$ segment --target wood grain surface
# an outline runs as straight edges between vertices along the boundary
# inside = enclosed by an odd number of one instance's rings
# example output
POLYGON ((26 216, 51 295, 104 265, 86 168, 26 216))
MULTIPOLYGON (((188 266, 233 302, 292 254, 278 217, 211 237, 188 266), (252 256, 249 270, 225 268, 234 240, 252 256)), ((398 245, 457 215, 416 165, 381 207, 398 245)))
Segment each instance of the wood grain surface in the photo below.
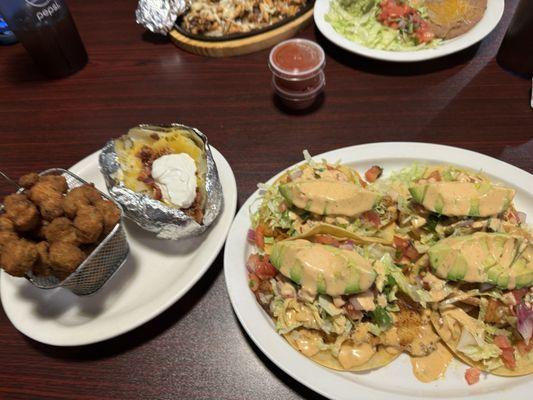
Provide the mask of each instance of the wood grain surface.
MULTIPOLYGON (((72 0, 68 1, 91 59, 85 70, 67 79, 52 81, 43 78, 21 46, 0 47, 0 169, 15 177, 28 171, 69 166, 101 147, 108 139, 123 134, 135 124, 179 122, 198 127, 227 158, 235 172, 241 205, 261 181, 302 158, 304 147, 314 154, 353 144, 382 141, 422 141, 454 145, 488 154, 533 173, 533 114, 529 106, 531 82, 506 73, 493 60, 517 1, 506 0, 505 16, 496 30, 477 46, 447 58, 416 64, 386 64, 351 55, 327 42, 311 24, 300 35, 320 42, 327 54, 325 95, 318 107, 306 113, 292 113, 281 108, 273 98, 267 64, 268 50, 240 57, 215 59, 192 55, 176 48, 169 40, 146 33, 135 22, 136 1, 72 0)), ((0 310, 0 399, 182 399, 186 398, 261 399, 317 398, 312 393, 279 370, 258 351, 244 333, 231 309, 222 272, 222 258, 220 254, 206 276, 181 300, 156 319, 116 339, 83 348, 55 348, 37 343, 19 334, 0 310)))

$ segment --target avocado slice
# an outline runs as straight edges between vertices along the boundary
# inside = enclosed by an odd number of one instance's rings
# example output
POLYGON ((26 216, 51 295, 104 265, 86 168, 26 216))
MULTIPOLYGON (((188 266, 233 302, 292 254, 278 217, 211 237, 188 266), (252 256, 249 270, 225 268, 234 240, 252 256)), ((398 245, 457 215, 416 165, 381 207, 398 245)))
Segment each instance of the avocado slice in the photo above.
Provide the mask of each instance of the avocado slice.
POLYGON ((430 211, 438 213, 447 216, 465 216, 484 217, 493 216, 507 210, 515 195, 515 190, 499 186, 495 186, 485 182, 481 183, 455 182, 434 182, 436 183, 417 184, 413 185, 409 190, 414 200, 422 205, 430 211))
POLYGON ((430 265, 438 277, 449 280, 492 284, 503 289, 511 289, 529 286, 533 286, 533 245, 524 238, 500 233, 493 233, 479 232, 474 234, 460 237, 450 237, 442 240, 431 247, 428 251, 430 265))
POLYGON ((370 262, 353 250, 339 249, 332 246, 314 243, 302 239, 279 241, 273 245, 270 258, 271 263, 285 276, 301 286, 305 290, 311 294, 327 294, 333 296, 363 292, 371 287, 374 282, 376 274, 370 262))
POLYGON ((380 196, 376 193, 363 189, 353 183, 323 180, 312 180, 306 181, 292 182, 280 185, 279 190, 282 196, 292 205, 298 208, 320 215, 335 215, 351 217, 372 209, 380 196))

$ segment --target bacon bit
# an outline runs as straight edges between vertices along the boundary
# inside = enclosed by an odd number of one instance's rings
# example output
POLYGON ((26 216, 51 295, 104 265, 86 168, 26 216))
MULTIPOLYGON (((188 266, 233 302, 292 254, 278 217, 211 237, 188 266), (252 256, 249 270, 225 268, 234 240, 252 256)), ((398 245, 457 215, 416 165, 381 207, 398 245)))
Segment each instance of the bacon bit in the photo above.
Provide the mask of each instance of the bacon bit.
POLYGON ((400 251, 400 256, 397 258, 402 259, 406 257, 410 261, 415 261, 419 259, 421 255, 411 243, 409 240, 402 238, 398 236, 394 236, 393 241, 394 247, 400 251))
POLYGON ((256 236, 255 240, 256 244, 260 249, 264 250, 265 243, 264 240, 264 229, 262 226, 258 226, 255 231, 255 236, 256 236))
POLYGON ((494 344, 500 348, 502 350, 508 349, 512 349, 512 345, 507 336, 501 335, 497 335, 499 336, 495 336, 494 340, 494 344))
POLYGON ((283 213, 284 212, 288 209, 288 207, 286 203, 285 202, 281 202, 278 207, 279 211, 283 213))
POLYGON ((316 243, 328 245, 336 247, 340 247, 340 242, 337 240, 329 236, 323 235, 317 235, 313 238, 313 242, 316 243))
POLYGON ((156 200, 161 200, 162 198, 162 193, 159 187, 155 186, 154 185, 153 192, 153 198, 156 200))
POLYGON ((160 139, 159 135, 157 133, 153 133, 149 136, 153 139, 156 140, 156 141, 160 139))
POLYGON ((259 286, 259 279, 256 274, 251 273, 249 275, 248 273, 249 285, 250 289, 254 292, 255 292, 258 290, 259 286))
POLYGON ((472 368, 468 368, 465 372, 465 379, 469 385, 472 385, 478 382, 479 382, 481 372, 478 368, 474 367, 470 367, 472 368))
POLYGON ((380 166, 375 165, 368 169, 365 173, 365 179, 369 182, 371 183, 376 181, 382 174, 383 170, 380 166))
POLYGON ((515 369, 516 367, 516 362, 513 349, 511 348, 504 348, 506 349, 502 349, 502 353, 501 357, 504 363, 504 365, 510 369, 515 369))
POLYGON ((366 188, 368 184, 366 183, 368 182, 366 182, 359 177, 358 180, 359 178, 359 182, 361 186, 361 187, 366 188))
POLYGON ((494 299, 488 299, 487 309, 485 315, 484 321, 491 323, 499 323, 502 319, 505 314, 513 310, 504 305, 501 301, 494 299))
POLYGON ((365 212, 362 214, 363 219, 367 220, 369 222, 374 226, 377 228, 381 225, 381 221, 377 212, 373 211, 374 210, 370 210, 365 212))
POLYGON ((531 342, 528 344, 525 343, 525 341, 519 341, 516 346, 520 354, 523 356, 529 353, 533 348, 533 342, 531 342))
POLYGON ((441 181, 442 179, 439 171, 438 170, 434 170, 427 178, 428 180, 430 179, 434 179, 436 181, 441 181))
POLYGON ((272 278, 277 275, 277 271, 275 267, 270 263, 267 257, 264 257, 263 259, 256 267, 255 273, 259 279, 264 280, 272 278))

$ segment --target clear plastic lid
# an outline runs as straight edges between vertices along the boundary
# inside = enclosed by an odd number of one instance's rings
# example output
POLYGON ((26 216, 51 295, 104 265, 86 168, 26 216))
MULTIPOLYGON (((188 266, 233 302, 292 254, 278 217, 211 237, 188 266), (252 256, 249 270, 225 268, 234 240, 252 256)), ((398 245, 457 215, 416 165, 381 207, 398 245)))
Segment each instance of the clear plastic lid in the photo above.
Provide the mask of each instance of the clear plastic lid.
POLYGON ((274 74, 282 78, 291 79, 304 79, 318 74, 325 67, 325 54, 321 46, 314 42, 306 39, 302 39, 298 38, 285 41, 278 44, 271 50, 269 57, 269 67, 274 74))
POLYGON ((296 100, 303 100, 312 98, 316 96, 324 89, 325 85, 325 77, 323 72, 319 72, 319 84, 309 90, 303 91, 290 91, 283 88, 279 86, 276 82, 275 78, 273 76, 272 83, 273 87, 275 91, 278 95, 287 99, 296 100))

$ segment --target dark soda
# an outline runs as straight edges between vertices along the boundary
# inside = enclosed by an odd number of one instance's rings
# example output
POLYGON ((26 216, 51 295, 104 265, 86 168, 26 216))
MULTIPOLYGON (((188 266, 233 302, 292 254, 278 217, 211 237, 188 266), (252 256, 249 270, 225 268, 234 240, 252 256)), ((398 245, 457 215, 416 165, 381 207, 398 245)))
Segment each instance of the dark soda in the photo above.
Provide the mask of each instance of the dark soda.
POLYGON ((69 75, 81 69, 86 65, 88 58, 85 48, 71 15, 65 3, 61 0, 0 0, 0 11, 4 16, 12 30, 39 67, 48 77, 57 78, 69 75))
POLYGON ((501 46, 497 56, 498 63, 504 68, 528 78, 533 77, 533 0, 521 0, 517 7, 501 46))

